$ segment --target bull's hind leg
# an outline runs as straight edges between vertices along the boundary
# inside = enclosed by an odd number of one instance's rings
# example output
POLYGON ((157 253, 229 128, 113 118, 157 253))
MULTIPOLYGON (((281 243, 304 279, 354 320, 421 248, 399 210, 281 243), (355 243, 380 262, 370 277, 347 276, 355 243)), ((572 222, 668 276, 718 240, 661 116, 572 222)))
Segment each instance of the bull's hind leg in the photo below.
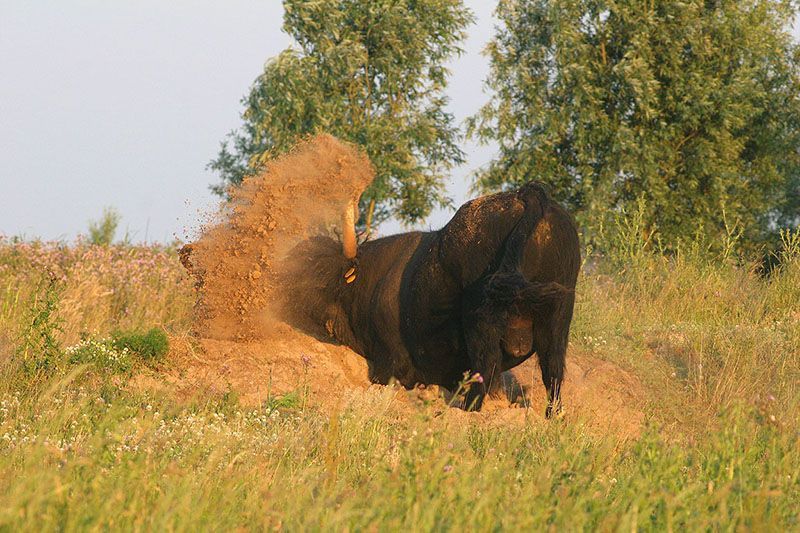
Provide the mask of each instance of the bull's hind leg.
POLYGON ((542 380, 547 392, 547 404, 544 416, 548 419, 561 414, 562 410, 561 389, 564 376, 566 351, 568 343, 569 330, 575 298, 571 295, 555 306, 549 320, 535 321, 534 330, 534 340, 542 376, 542 380))

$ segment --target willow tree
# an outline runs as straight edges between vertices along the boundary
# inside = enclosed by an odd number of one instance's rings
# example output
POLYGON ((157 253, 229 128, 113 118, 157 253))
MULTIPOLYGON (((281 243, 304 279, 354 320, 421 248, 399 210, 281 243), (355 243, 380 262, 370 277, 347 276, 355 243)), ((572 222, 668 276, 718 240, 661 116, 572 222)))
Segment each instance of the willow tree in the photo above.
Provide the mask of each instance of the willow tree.
POLYGON ((484 140, 499 143, 499 156, 479 173, 477 184, 481 189, 497 189, 536 177, 548 183, 558 198, 570 204, 585 227, 596 228, 609 215, 644 201, 646 222, 657 229, 666 242, 673 243, 700 233, 713 239, 739 221, 748 239, 759 240, 780 224, 797 223, 800 131, 800 86, 798 50, 789 33, 797 10, 793 2, 766 0, 501 0, 496 13, 500 23, 488 50, 492 65, 488 85, 493 97, 470 122, 471 132, 484 140))
MULTIPOLYGON (((425 217, 435 205, 447 205, 443 182, 448 169, 464 160, 457 144, 459 133, 446 109, 447 61, 461 52, 460 44, 473 17, 459 0, 284 0, 284 29, 297 43, 269 61, 243 101, 242 126, 231 134, 210 166, 223 180, 214 190, 222 195, 228 185, 240 183, 243 177, 257 170, 266 160, 292 147, 299 137, 323 131, 363 146, 376 168, 376 179, 361 201, 374 207, 377 219, 393 214, 409 223, 425 217)), ((361 213, 372 211, 365 204, 361 213)))

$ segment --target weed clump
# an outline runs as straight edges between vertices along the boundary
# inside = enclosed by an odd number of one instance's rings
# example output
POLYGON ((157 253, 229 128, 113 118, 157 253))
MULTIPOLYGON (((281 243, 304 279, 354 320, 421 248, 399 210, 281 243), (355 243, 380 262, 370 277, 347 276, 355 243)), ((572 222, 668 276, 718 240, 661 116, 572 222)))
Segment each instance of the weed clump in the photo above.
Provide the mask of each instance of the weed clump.
POLYGON ((118 330, 111 333, 112 345, 118 350, 127 350, 135 355, 145 363, 150 365, 162 362, 167 354, 169 347, 169 342, 166 334, 161 328, 152 328, 145 332, 135 331, 124 332, 118 330))
POLYGON ((103 371, 113 373, 126 373, 130 371, 139 363, 147 365, 152 365, 163 360, 168 350, 169 344, 166 334, 160 328, 153 328, 145 332, 137 331, 114 331, 109 338, 98 339, 85 336, 78 344, 68 347, 64 352, 66 361, 70 364, 90 364, 103 371))
POLYGON ((65 351, 66 360, 71 364, 91 364, 102 370, 112 373, 125 373, 131 370, 133 366, 133 358, 131 352, 126 348, 118 349, 110 340, 86 338, 79 343, 69 347, 65 351))
POLYGON ((66 371, 70 365, 90 365, 100 371, 113 374, 129 373, 139 364, 151 366, 162 361, 168 351, 169 343, 166 334, 160 328, 153 328, 145 332, 135 331, 114 331, 110 337, 97 338, 84 335, 78 343, 63 349, 55 338, 57 324, 52 317, 51 309, 45 302, 44 307, 37 312, 31 327, 24 338, 25 342, 18 348, 18 355, 22 370, 29 374, 52 374, 66 371))
POLYGON ((24 321, 16 352, 25 371, 31 374, 42 372, 52 372, 57 368, 61 352, 61 345, 57 337, 62 331, 62 321, 57 315, 61 293, 61 287, 53 277, 44 282, 43 286, 32 293, 31 300, 28 307, 28 315, 24 321))

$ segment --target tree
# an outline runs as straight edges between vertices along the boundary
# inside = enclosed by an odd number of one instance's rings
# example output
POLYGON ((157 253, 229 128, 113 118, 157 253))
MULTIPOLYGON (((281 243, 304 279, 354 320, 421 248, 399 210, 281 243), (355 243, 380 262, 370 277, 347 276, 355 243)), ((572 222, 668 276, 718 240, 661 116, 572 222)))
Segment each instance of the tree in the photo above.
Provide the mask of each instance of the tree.
MULTIPOLYGON (((447 205, 443 183, 446 170, 463 161, 463 154, 456 144, 459 134, 451 114, 444 110, 448 100, 444 95, 448 73, 443 64, 457 53, 473 15, 457 0, 284 0, 284 29, 298 44, 268 62, 244 99, 243 126, 231 134, 209 166, 220 174, 223 182, 212 189, 222 195, 229 184, 237 184, 271 158, 289 149, 302 136, 323 131, 362 146, 376 167, 376 179, 361 200, 375 208, 376 220, 395 213, 402 221, 413 222, 426 216, 435 205, 447 205)), ((372 211, 365 205, 361 213, 372 211)))
POLYGON ((789 33, 796 11, 794 2, 767 0, 501 0, 496 13, 501 23, 487 50, 492 63, 488 84, 493 98, 469 122, 469 132, 481 139, 499 143, 499 156, 478 174, 477 187, 490 190, 536 178, 548 183, 556 196, 574 209, 583 227, 593 230, 619 210, 632 211, 643 199, 648 226, 657 227, 665 242, 672 244, 700 233, 713 239, 726 231, 726 223, 739 222, 751 243, 763 238, 779 224, 797 222, 799 204, 791 198, 798 191, 800 131, 800 54, 789 33))
POLYGON ((91 221, 89 224, 89 241, 91 245, 108 246, 113 242, 121 217, 118 211, 113 208, 108 207, 103 210, 101 218, 97 221, 91 221))

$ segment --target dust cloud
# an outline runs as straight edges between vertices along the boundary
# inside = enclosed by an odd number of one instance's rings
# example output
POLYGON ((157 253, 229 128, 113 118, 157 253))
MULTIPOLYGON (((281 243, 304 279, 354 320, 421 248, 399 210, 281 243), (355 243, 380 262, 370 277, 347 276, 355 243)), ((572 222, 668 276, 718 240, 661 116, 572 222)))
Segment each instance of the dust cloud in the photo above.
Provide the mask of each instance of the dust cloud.
POLYGON ((348 203, 358 199, 374 177, 373 166, 362 151, 329 135, 319 135, 301 142, 289 153, 270 162, 262 172, 245 179, 241 185, 230 189, 230 201, 223 204, 213 221, 204 228, 199 239, 183 251, 181 259, 197 280, 198 298, 195 329, 198 336, 211 339, 240 341, 261 339, 269 334, 277 304, 286 298, 287 277, 297 275, 285 269, 287 254, 299 243, 316 236, 336 237, 341 234, 342 215, 348 203))

